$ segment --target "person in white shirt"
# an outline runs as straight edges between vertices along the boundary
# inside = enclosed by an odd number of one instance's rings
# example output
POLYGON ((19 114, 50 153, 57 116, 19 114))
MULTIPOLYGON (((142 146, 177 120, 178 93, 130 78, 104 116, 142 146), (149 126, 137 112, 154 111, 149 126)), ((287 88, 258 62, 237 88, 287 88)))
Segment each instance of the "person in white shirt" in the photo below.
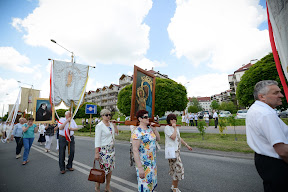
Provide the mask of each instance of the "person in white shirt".
POLYGON ((198 115, 198 113, 195 113, 194 116, 195 125, 197 128, 198 115))
POLYGON ((166 119, 167 123, 172 125, 167 125, 164 130, 165 136, 165 150, 169 150, 167 148, 172 146, 175 150, 175 154, 176 158, 174 159, 168 159, 170 169, 169 174, 172 178, 172 183, 171 190, 173 190, 173 192, 179 192, 178 186, 178 182, 183 179, 184 179, 184 169, 183 164, 180 157, 180 153, 181 143, 185 145, 188 149, 188 150, 192 151, 192 148, 180 137, 180 133, 179 130, 176 125, 177 119, 177 118, 175 114, 169 114, 166 119))
POLYGON ((209 114, 206 112, 205 112, 203 117, 205 121, 205 122, 207 125, 208 128, 209 124, 209 114))
POLYGON ((218 122, 218 115, 216 111, 214 109, 213 112, 213 117, 215 125, 215 128, 217 128, 218 122))
POLYGON ((194 118, 194 114, 192 112, 189 116, 190 126, 194 126, 194 121, 193 123, 194 118))
POLYGON ((66 165, 66 169, 68 169, 70 171, 74 171, 74 169, 72 167, 74 156, 75 150, 75 146, 74 131, 78 131, 78 127, 74 120, 72 119, 70 111, 66 111, 65 114, 65 118, 60 118, 59 121, 58 125, 59 129, 59 161, 60 173, 63 174, 65 173, 65 164, 64 159, 65 161, 65 156, 66 146, 67 146, 69 142, 67 141, 68 137, 65 137, 65 130, 67 134, 68 135, 70 131, 70 140, 71 138, 70 145, 70 153, 68 159, 68 164, 66 165))
MULTIPOLYGON (((105 191, 111 192, 110 186, 110 183, 112 175, 112 171, 115 167, 115 133, 118 134, 118 129, 115 123, 112 124, 110 121, 112 116, 111 117, 111 112, 107 109, 103 109, 100 113, 102 120, 100 123, 98 123, 95 129, 95 160, 99 161, 100 168, 105 170, 106 180, 106 184, 105 191)), ((100 192, 100 183, 96 182, 95 189, 95 191, 100 192)))
POLYGON ((288 187, 287 183, 288 179, 288 127, 277 115, 276 111, 274 109, 278 106, 282 105, 282 100, 283 96, 277 82, 270 80, 265 80, 257 83, 254 88, 254 97, 256 101, 253 104, 248 110, 246 118, 246 128, 247 142, 251 149, 255 150, 255 157, 254 159, 256 168, 263 181, 264 191, 271 191, 284 192, 288 191, 288 187))
POLYGON ((185 126, 186 121, 186 117, 184 113, 183 112, 182 119, 182 126, 185 126))

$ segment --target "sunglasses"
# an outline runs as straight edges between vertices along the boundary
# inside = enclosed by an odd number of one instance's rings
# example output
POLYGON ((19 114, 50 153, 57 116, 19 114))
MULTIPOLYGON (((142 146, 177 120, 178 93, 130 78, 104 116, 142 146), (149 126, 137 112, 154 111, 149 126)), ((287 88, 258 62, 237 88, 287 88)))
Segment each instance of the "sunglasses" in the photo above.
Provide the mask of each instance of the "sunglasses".
POLYGON ((171 118, 171 120, 177 120, 177 118, 171 118))
POLYGON ((148 116, 143 116, 140 118, 144 119, 148 119, 150 117, 148 116))
POLYGON ((110 114, 105 114, 106 117, 111 116, 109 117, 113 116, 110 114))

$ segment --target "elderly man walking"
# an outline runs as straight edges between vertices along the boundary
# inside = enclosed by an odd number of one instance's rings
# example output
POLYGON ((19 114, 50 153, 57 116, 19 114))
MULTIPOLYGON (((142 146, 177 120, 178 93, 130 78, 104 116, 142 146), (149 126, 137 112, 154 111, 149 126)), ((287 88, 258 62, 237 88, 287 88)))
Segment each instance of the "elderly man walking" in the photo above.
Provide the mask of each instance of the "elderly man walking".
POLYGON ((283 96, 277 82, 270 80, 264 80, 266 81, 261 81, 256 84, 254 90, 254 95, 255 101, 248 111, 246 119, 246 125, 247 143, 255 152, 255 165, 258 172, 263 181, 264 189, 265 192, 275 191, 280 192, 288 191, 288 187, 287 183, 288 179, 288 127, 277 115, 276 111, 274 109, 278 106, 282 105, 282 100, 283 96))
POLYGON ((73 119, 71 117, 71 113, 70 111, 66 111, 65 114, 65 118, 61 118, 59 121, 58 125, 59 129, 59 161, 60 173, 63 174, 65 173, 65 156, 66 146, 67 146, 69 142, 67 141, 68 137, 66 136, 65 135, 65 131, 70 132, 70 139, 71 137, 70 146, 70 153, 68 159, 68 163, 66 166, 66 168, 70 171, 74 171, 74 169, 72 167, 72 163, 74 158, 75 148, 74 131, 78 130, 77 125, 73 119))

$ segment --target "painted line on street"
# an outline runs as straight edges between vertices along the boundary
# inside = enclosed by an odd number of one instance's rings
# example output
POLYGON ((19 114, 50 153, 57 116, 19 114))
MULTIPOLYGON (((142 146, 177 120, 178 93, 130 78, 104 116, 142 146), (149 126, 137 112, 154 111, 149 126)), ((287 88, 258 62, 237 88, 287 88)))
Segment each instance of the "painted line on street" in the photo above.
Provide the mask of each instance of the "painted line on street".
MULTIPOLYGON (((77 164, 72 167, 76 170, 88 176, 92 167, 84 164, 77 161, 73 160, 73 164, 77 164), (89 171, 82 169, 85 168, 89 170, 89 171), (80 165, 81 167, 79 167, 80 165), (83 168, 81 168, 82 166, 83 168)), ((50 152, 48 153, 44 152, 43 148, 40 147, 33 144, 31 148, 53 159, 57 161, 59 161, 59 159, 58 154, 54 152, 50 152)), ((131 182, 118 177, 112 175, 112 179, 125 184, 136 189, 138 189, 138 185, 131 182)), ((112 187, 114 187, 122 191, 127 192, 132 192, 135 190, 132 190, 116 183, 112 181, 110 183, 112 187)), ((68 157, 65 157, 66 162, 68 161, 68 157)))

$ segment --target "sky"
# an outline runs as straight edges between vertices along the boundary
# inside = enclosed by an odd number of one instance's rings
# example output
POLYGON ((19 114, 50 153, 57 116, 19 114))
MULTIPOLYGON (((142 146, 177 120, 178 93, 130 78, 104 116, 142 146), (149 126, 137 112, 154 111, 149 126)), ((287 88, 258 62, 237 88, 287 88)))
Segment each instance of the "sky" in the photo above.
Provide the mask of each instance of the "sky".
POLYGON ((30 0, 0 0, 0 117, 8 111, 8 104, 15 104, 20 87, 32 87, 41 90, 40 98, 49 98, 49 79, 51 62, 48 58, 67 61, 71 60, 71 53, 51 42, 52 38, 59 44, 75 54, 76 63, 88 65, 97 67, 89 69, 89 79, 86 91, 95 90, 114 83, 119 85, 119 77, 123 74, 132 75, 134 64, 147 70, 153 69, 184 85, 187 89, 188 97, 207 96, 218 94, 229 89, 228 76, 244 64, 248 64, 251 60, 260 59, 271 52, 267 27, 267 18, 265 0, 171 0, 30 0))

